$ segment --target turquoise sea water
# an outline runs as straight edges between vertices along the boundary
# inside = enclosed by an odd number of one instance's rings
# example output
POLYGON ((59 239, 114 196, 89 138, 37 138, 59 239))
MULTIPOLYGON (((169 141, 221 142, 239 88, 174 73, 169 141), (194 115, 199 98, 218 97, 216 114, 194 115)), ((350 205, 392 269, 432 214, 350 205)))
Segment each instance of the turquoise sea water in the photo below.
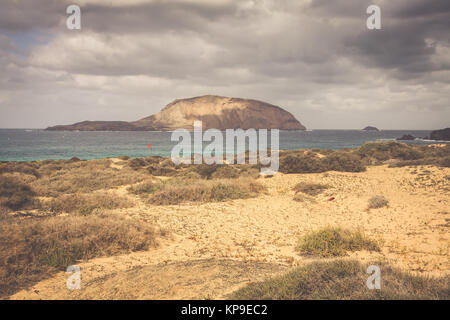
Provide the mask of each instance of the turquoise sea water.
MULTIPOLYGON (((170 156, 172 148, 177 142, 171 142, 171 132, 79 132, 47 131, 35 129, 0 129, 0 161, 27 161, 53 159, 69 159, 75 156, 81 159, 92 159, 127 155, 131 157, 140 157, 152 155, 157 155, 166 157, 170 156), (147 145, 152 144, 149 150, 147 145)), ((398 130, 389 130, 377 132, 372 132, 357 130, 314 130, 310 131, 280 131, 280 149, 284 150, 317 148, 326 149, 355 148, 369 141, 392 140, 406 134, 411 134, 417 137, 424 137, 429 135, 430 131, 398 130)), ((421 144, 428 144, 437 142, 422 140, 416 140, 408 143, 421 144)))

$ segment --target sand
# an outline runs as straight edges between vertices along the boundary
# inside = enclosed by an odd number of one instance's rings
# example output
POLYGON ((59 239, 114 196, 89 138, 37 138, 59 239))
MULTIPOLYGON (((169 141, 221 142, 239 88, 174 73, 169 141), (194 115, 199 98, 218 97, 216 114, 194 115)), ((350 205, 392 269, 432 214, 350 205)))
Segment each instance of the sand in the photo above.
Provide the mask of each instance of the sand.
MULTIPOLYGON (((389 168, 385 165, 369 167, 367 172, 357 173, 330 172, 317 174, 277 174, 273 177, 258 180, 267 187, 267 193, 256 198, 215 203, 168 206, 156 206, 146 205, 136 196, 137 207, 112 212, 128 218, 138 217, 153 223, 172 234, 168 239, 161 240, 161 245, 156 249, 113 257, 104 257, 78 263, 82 271, 82 289, 70 291, 66 287, 67 274, 62 272, 12 296, 11 299, 219 299, 250 282, 260 280, 283 273, 292 268, 316 260, 298 254, 295 249, 299 236, 328 225, 362 230, 365 234, 381 243, 381 252, 355 252, 348 256, 364 262, 386 261, 404 270, 423 275, 441 276, 450 274, 450 180, 450 169, 427 166, 412 168, 389 168), (313 199, 302 202, 294 201, 292 187, 300 182, 326 184, 331 187, 313 199), (368 200, 375 195, 382 195, 389 200, 389 207, 367 210, 368 200)), ((120 194, 126 194, 126 186, 110 191, 120 194)))

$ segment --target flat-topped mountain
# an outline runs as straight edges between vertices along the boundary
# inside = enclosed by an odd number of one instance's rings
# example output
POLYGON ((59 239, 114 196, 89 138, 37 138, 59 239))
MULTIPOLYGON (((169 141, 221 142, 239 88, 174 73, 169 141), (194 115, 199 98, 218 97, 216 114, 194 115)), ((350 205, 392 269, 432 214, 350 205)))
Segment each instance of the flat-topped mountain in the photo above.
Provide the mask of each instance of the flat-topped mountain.
POLYGON ((215 96, 209 95, 205 96, 176 100, 165 107, 158 113, 134 122, 114 121, 86 121, 70 125, 60 125, 47 128, 47 130, 112 131, 170 131, 182 128, 192 130, 194 121, 202 121, 204 129, 214 128, 220 130, 241 128, 246 129, 252 128, 257 129, 305 130, 306 129, 292 114, 277 106, 256 100, 215 96))

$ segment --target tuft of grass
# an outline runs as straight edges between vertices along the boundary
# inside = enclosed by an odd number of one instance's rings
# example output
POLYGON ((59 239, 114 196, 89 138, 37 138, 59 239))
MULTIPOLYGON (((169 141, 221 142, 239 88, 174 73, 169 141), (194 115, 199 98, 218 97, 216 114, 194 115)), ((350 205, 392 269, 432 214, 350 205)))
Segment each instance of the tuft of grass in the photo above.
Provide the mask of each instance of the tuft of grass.
POLYGON ((388 206, 389 202, 385 197, 380 195, 376 195, 369 199, 368 204, 368 208, 371 209, 375 209, 384 207, 388 206))
POLYGON ((327 185, 320 184, 304 183, 298 183, 293 189, 296 193, 301 192, 308 195, 313 196, 315 196, 321 193, 325 190, 329 188, 327 185))
POLYGON ((316 231, 311 232, 300 238, 296 249, 301 252, 300 253, 308 255, 324 257, 346 256, 348 251, 356 251, 363 250, 378 251, 380 250, 376 242, 367 238, 364 234, 358 231, 351 231, 340 228, 331 227, 327 227, 316 231))
POLYGON ((64 269, 80 260, 90 259, 95 257, 115 255, 135 251, 147 250, 158 245, 157 239, 158 235, 153 226, 145 222, 128 219, 124 220, 113 216, 102 217, 92 216, 86 217, 66 216, 40 219, 30 219, 23 220, 11 219, 4 223, 0 224, 0 284, 0 297, 4 297, 47 277, 55 271, 64 269))
POLYGON ((404 299, 441 299, 446 300, 450 299, 449 281, 450 277, 434 278, 412 275, 392 267, 384 263, 370 263, 381 268, 381 290, 369 290, 366 285, 368 277, 367 270, 368 264, 362 264, 353 260, 338 259, 330 262, 315 262, 295 269, 287 274, 260 282, 250 284, 231 294, 228 298, 239 300, 316 300, 320 299, 333 300, 376 300, 381 299, 385 300, 404 299))

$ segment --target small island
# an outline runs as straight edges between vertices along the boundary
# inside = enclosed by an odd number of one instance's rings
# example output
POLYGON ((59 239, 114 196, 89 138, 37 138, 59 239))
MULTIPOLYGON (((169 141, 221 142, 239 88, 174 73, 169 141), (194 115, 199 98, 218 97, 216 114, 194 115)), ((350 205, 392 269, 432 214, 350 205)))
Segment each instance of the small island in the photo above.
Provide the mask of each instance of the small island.
POLYGON ((368 126, 363 129, 361 130, 366 131, 379 131, 379 129, 373 126, 368 126))
POLYGON ((405 134, 407 135, 403 135, 402 137, 396 139, 396 140, 400 141, 404 140, 402 141, 411 141, 416 139, 416 137, 410 134, 405 134))

